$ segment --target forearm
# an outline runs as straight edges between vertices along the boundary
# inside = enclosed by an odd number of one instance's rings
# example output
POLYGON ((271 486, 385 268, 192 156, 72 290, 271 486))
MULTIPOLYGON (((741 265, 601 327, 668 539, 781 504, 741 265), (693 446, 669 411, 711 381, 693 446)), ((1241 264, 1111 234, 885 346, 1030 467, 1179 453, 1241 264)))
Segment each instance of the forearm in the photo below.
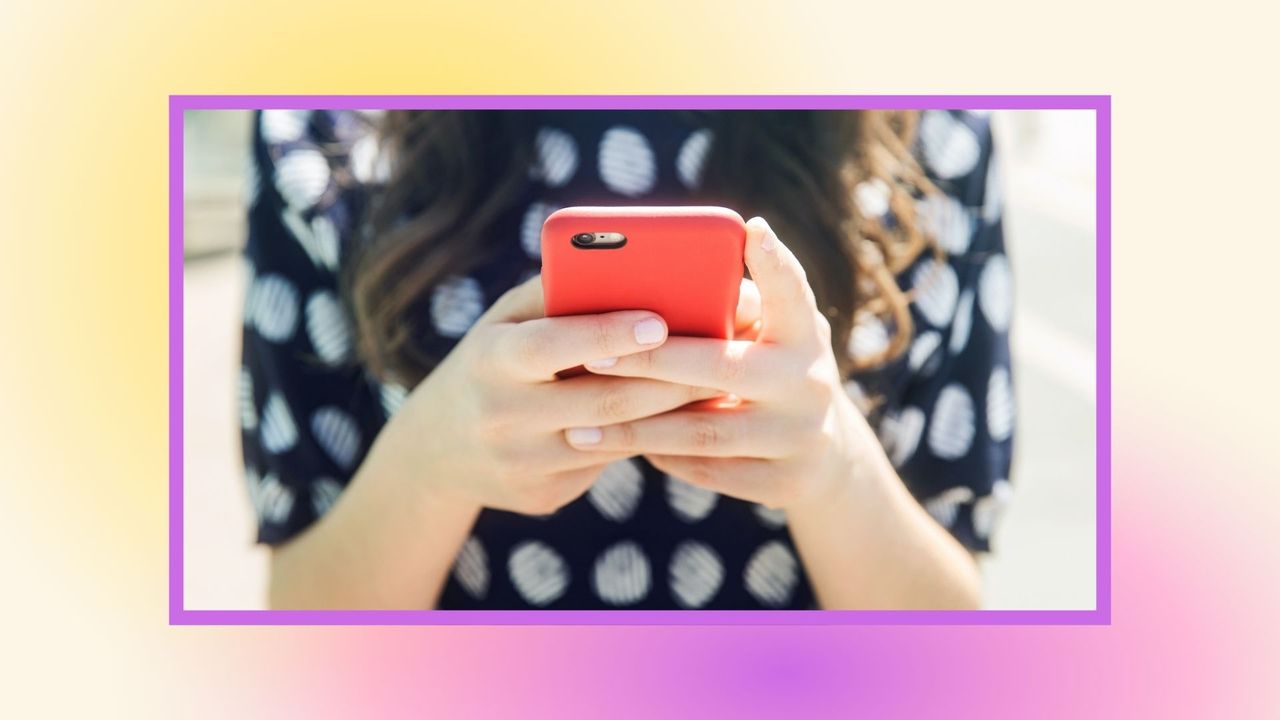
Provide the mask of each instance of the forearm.
POLYGON ((480 508, 435 496, 421 475, 430 469, 407 467, 404 459, 415 456, 396 447, 409 439, 400 437, 394 422, 385 428, 346 490, 325 517, 273 553, 269 594, 270 605, 275 608, 382 608, 415 609, 434 607, 457 553, 475 521, 480 508))
POLYGON ((822 609, 974 609, 980 605, 980 579, 974 558, 922 509, 906 488, 872 437, 863 456, 840 469, 847 481, 836 485, 837 491, 822 500, 787 510, 791 532, 822 609))

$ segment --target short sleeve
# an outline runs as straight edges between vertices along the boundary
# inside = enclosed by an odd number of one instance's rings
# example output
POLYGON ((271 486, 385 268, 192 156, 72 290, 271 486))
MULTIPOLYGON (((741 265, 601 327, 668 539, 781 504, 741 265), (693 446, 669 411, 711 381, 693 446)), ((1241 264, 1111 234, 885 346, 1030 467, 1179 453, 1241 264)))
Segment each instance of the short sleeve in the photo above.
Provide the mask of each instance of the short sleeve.
POLYGON ((384 388, 371 379, 354 358, 352 326, 338 292, 337 271, 361 201, 357 185, 343 185, 359 135, 354 118, 309 111, 268 110, 255 115, 245 262, 247 272, 239 394, 242 447, 248 494, 258 520, 258 542, 278 545, 302 531, 330 508, 356 470, 398 396, 395 388, 384 388))
POLYGON ((906 484, 931 515, 972 551, 989 552, 994 523, 1009 500, 1015 409, 1009 339, 1013 299, 1011 266, 1006 252, 994 145, 988 117, 953 111, 929 111, 921 119, 917 149, 926 170, 941 193, 923 197, 917 205, 917 221, 938 240, 942 255, 927 252, 902 274, 900 282, 910 295, 915 332, 878 427, 886 452, 906 484))

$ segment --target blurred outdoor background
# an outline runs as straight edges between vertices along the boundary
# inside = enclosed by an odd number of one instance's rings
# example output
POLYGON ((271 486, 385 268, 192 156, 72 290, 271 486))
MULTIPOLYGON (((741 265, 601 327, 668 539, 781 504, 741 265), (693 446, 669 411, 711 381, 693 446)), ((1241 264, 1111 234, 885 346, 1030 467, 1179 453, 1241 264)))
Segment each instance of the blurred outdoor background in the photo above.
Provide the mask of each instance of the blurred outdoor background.
MULTIPOLYGON (((1016 301, 1011 335, 1018 410, 1013 473, 1014 499, 995 532, 995 553, 984 561, 987 607, 1017 609, 1090 609, 1095 601, 1095 132, 1093 111, 1012 111, 995 113, 997 157, 1004 180, 1006 242, 1014 270, 1016 301)), ((188 112, 185 118, 184 431, 185 604, 188 609, 261 608, 265 600, 266 551, 253 544, 254 525, 241 468, 235 384, 238 375, 244 276, 238 250, 242 247, 251 113, 238 111, 188 112)))

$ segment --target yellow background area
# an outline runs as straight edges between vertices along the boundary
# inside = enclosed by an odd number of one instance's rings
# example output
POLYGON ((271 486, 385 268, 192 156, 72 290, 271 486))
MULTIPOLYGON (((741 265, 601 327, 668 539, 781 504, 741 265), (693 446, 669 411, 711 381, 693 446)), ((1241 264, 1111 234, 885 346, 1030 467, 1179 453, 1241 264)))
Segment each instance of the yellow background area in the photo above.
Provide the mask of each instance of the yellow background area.
MULTIPOLYGON (((1019 93, 1109 93, 1114 95, 1114 306, 1116 625, 1088 638, 1142 637, 1144 651, 1096 647, 1140 676, 1116 707, 1151 701, 1185 713, 1224 704, 1240 715, 1273 715, 1277 707, 1277 507, 1275 292, 1278 249, 1274 217, 1278 147, 1275 23, 1242 1, 1193 8, 1084 1, 1054 6, 1024 2, 807 5, 775 2, 493 3, 116 2, 0 3, 0 370, 0 603, 8 626, 0 653, 0 715, 52 714, 218 716, 309 705, 312 715, 369 710, 357 700, 337 704, 324 688, 346 687, 354 674, 404 661, 407 647, 447 649, 432 668, 403 664, 395 678, 370 679, 355 697, 371 703, 392 683, 421 688, 456 668, 495 669, 482 652, 499 648, 549 683, 573 675, 536 659, 576 638, 572 657, 584 668, 643 642, 650 663, 663 661, 660 631, 472 630, 215 629, 167 627, 167 96, 172 93, 1019 93), (1176 574, 1180 594, 1136 592, 1159 573, 1176 574), (1206 675, 1169 659, 1194 653, 1215 672, 1206 675), (349 672, 326 675, 325 662, 352 663, 349 672), (1126 634, 1155 616, 1161 624, 1149 633, 1126 634), (363 642, 369 638, 399 645, 393 654, 363 642), (1200 704, 1180 702, 1193 689, 1200 704)), ((546 698, 517 682, 489 686, 489 697, 546 698)), ((837 692, 850 681, 844 674, 817 679, 808 693, 837 692)), ((692 679, 707 656, 674 654, 692 679)), ((829 662, 857 655, 850 647, 823 646, 829 662)), ((989 654, 1027 645, 991 638, 989 654)), ((709 647, 723 634, 684 632, 709 647)), ((1057 702, 1090 702, 1078 688, 1057 702)), ((989 683, 1015 689, 1021 680, 1005 676, 989 683)))

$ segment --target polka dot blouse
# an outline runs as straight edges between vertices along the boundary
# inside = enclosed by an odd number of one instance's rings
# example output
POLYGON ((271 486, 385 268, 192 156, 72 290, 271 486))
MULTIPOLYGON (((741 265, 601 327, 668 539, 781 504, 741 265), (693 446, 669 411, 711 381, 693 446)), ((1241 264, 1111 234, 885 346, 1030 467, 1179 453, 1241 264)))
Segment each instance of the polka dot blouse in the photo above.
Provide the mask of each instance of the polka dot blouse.
MULTIPOLYGON (((378 152, 371 114, 348 111, 264 111, 256 117, 250 190, 243 356, 238 393, 246 479, 262 543, 281 544, 321 518, 344 490, 376 436, 407 396, 407 388, 379 383, 354 357, 351 321, 338 293, 337 278, 371 191, 386 179, 387 165, 378 152)), ((916 152, 942 194, 918 202, 918 218, 947 251, 944 260, 925 254, 898 279, 912 294, 915 335, 906 353, 873 376, 849 378, 850 393, 874 381, 880 403, 870 419, 899 475, 931 515, 973 551, 986 551, 995 520, 1008 500, 1014 409, 1008 341, 1012 300, 1011 270, 1003 248, 999 187, 987 117, 962 112, 930 111, 920 121, 916 152)), ((548 518, 485 510, 462 547, 438 604, 443 608, 813 608, 815 599, 780 512, 697 488, 635 459, 612 463, 587 493, 548 518)), ((523 199, 499 222, 492 239, 502 247, 488 263, 439 283, 428 300, 430 336, 422 339, 438 356, 447 351, 499 295, 539 270, 539 232, 544 218, 559 207, 578 204, 688 204, 714 136, 688 117, 673 112, 543 112, 523 199)), ((885 326, 868 321, 855 327, 848 352, 875 354, 889 341, 885 326)), ((889 213, 883 187, 865 183, 856 194, 863 213, 889 213)))

